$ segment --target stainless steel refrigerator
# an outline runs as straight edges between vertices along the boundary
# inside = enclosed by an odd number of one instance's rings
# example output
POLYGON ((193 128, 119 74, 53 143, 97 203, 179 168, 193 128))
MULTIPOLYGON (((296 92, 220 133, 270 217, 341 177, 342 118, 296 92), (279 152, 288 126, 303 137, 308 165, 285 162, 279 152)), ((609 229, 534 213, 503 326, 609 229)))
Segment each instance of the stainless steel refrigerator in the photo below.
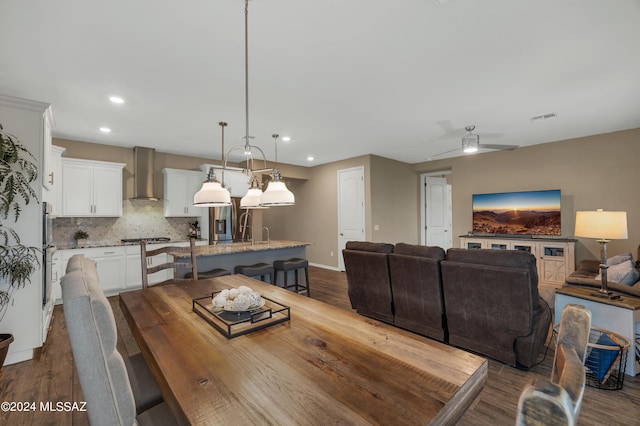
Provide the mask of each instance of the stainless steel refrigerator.
POLYGON ((231 206, 221 207, 209 207, 209 244, 213 244, 215 242, 230 242, 239 238, 238 229, 239 231, 240 198, 231 198, 231 206))

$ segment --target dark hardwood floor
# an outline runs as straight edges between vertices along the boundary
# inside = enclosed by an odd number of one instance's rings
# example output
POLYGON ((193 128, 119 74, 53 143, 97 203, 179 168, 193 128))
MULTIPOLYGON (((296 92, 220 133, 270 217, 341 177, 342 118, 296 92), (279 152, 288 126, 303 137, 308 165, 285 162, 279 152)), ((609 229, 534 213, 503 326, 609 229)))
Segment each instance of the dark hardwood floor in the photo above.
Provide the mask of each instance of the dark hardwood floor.
MULTIPOLYGON (((38 405, 35 411, 0 413, 0 425, 87 425, 88 420, 85 412, 44 412, 39 409, 40 402, 79 402, 83 400, 75 369, 61 306, 56 306, 50 332, 47 341, 32 360, 4 367, 0 373, 0 401, 34 402, 38 405)), ((529 371, 521 371, 490 359, 488 381, 484 390, 460 421, 459 425, 515 425, 517 401, 524 385, 535 377, 549 377, 553 356, 553 348, 549 348, 545 357, 540 356, 540 363, 529 371)), ((640 425, 640 377, 626 376, 623 389, 618 391, 602 390, 586 387, 578 425, 640 425)), ((311 293, 314 298, 350 311, 345 273, 310 266, 311 293)), ((122 354, 133 354, 140 351, 120 311, 117 297, 111 297, 111 301, 118 328, 118 348, 122 354)))

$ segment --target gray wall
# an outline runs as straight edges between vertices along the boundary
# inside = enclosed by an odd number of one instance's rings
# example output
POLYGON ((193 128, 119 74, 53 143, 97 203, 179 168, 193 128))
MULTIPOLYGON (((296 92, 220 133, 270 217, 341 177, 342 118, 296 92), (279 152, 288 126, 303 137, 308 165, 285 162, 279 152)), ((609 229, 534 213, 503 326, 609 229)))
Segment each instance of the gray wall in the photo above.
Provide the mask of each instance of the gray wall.
MULTIPOLYGON (((296 206, 272 208, 262 212, 264 225, 270 227, 272 238, 307 241, 313 244, 307 248, 307 257, 312 262, 337 268, 339 252, 338 246, 337 185, 337 170, 360 166, 364 166, 365 180, 365 203, 368 207, 371 195, 370 174, 371 176, 370 156, 363 156, 350 159, 322 165, 310 168, 308 180, 295 182, 285 179, 289 188, 296 196, 296 206)), ((368 230, 371 226, 371 210, 367 208, 365 212, 365 234, 367 239, 372 238, 368 230)))
MULTIPOLYGON (((452 185, 454 246, 460 243, 454 238, 471 230, 472 215, 471 210, 471 196, 475 193, 483 193, 548 189, 560 189, 562 193, 562 232, 564 237, 571 237, 574 232, 575 212, 581 210, 594 210, 598 208, 627 211, 629 240, 612 241, 608 246, 609 256, 630 251, 637 258, 637 248, 640 241, 640 199, 637 186, 640 181, 640 129, 622 131, 520 148, 514 151, 503 151, 416 164, 413 169, 418 173, 450 169, 452 173, 448 179, 452 185)), ((594 240, 581 238, 576 245, 576 257, 578 261, 587 258, 598 258, 600 245, 594 240)))
MULTIPOLYGON (((563 236, 572 237, 576 210, 600 209, 628 211, 629 240, 611 241, 609 248, 610 255, 630 251, 636 258, 640 232, 640 199, 636 185, 640 180, 640 168, 637 164, 640 154, 640 129, 623 131, 519 148, 514 151, 501 151, 410 165, 381 157, 368 155, 307 168, 281 165, 285 181, 296 197, 296 206, 267 209, 255 213, 270 230, 272 238, 308 241, 312 243, 306 252, 311 262, 334 267, 338 266, 337 170, 363 165, 365 172, 365 239, 374 241, 419 243, 419 177, 421 173, 451 170, 446 180, 452 185, 454 246, 459 244, 457 237, 471 230, 471 195, 477 193, 553 189, 562 189, 562 220, 563 236), (379 225, 379 230, 374 232, 374 225, 379 225)), ((123 162, 130 164, 130 149, 101 146, 72 141, 54 140, 54 144, 68 147, 65 156, 123 162)), ((193 168, 201 165, 203 159, 156 153, 156 167, 193 168)), ((576 246, 577 260, 599 257, 599 246, 595 240, 581 239, 576 246)))

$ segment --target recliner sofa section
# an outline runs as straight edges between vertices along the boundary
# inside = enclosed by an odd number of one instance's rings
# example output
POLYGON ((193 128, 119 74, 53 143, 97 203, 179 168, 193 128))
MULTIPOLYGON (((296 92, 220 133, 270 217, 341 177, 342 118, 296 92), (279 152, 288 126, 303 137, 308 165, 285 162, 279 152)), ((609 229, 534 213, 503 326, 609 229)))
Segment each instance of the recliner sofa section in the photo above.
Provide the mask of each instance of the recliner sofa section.
POLYGON ((398 243, 389 255, 389 261, 393 302, 395 310, 394 325, 440 341, 447 341, 447 329, 444 306, 440 262, 445 259, 445 251, 439 247, 424 246, 398 243))
POLYGON ((535 257, 530 253, 519 251, 501 251, 485 249, 476 249, 472 250, 452 248, 447 251, 446 258, 441 264, 444 300, 450 344, 492 357, 510 365, 527 368, 532 367, 547 338, 551 322, 551 309, 538 294, 538 279, 535 257))
POLYGON ((393 324, 394 318, 394 310, 389 267, 389 255, 394 249, 393 244, 356 241, 348 241, 343 252, 343 256, 348 282, 348 293, 351 305, 359 314, 393 324))

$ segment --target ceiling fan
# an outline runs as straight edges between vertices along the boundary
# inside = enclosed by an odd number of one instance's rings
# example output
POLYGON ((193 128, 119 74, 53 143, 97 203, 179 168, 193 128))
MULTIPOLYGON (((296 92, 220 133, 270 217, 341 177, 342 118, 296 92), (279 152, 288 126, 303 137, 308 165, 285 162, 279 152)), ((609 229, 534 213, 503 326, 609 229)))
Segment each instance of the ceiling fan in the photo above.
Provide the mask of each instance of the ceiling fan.
POLYGON ((468 133, 462 137, 462 142, 461 147, 436 154, 432 157, 436 157, 461 150, 462 153, 466 154, 477 153, 480 149, 501 150, 514 150, 520 146, 518 145, 510 145, 488 144, 480 144, 480 137, 478 134, 474 134, 475 125, 469 125, 464 127, 468 133))

